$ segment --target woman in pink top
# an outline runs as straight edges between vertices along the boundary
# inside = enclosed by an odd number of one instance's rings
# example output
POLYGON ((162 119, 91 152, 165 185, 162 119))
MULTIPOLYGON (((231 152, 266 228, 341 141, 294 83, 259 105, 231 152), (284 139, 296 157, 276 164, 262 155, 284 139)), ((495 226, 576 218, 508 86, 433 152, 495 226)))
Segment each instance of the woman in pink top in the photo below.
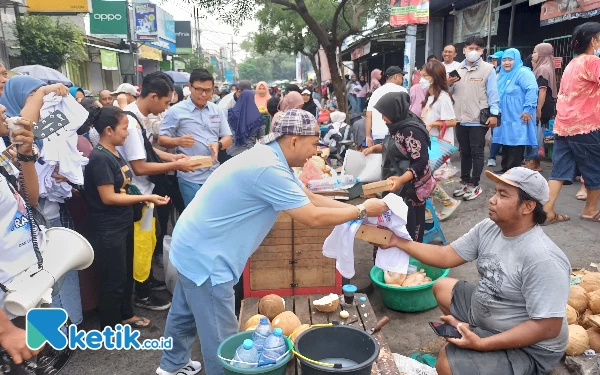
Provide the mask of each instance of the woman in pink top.
POLYGON ((600 195, 600 129, 600 56, 600 22, 587 22, 574 29, 571 45, 577 57, 572 60, 564 71, 557 100, 557 113, 554 126, 555 137, 553 155, 553 167, 549 182, 550 198, 544 208, 547 214, 546 225, 570 220, 568 216, 554 213, 554 205, 563 184, 572 184, 578 169, 585 180, 585 185, 588 190, 586 205, 580 218, 587 221, 600 222, 600 212, 598 208, 598 202, 600 195))

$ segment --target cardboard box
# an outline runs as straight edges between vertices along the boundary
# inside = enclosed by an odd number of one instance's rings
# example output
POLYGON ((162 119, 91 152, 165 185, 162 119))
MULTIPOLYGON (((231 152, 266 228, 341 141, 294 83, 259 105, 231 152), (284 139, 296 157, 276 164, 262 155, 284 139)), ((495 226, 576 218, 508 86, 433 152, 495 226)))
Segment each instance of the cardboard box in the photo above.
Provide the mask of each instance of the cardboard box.
POLYGON ((212 167, 213 163, 213 158, 210 156, 191 156, 189 162, 195 169, 201 168, 205 168, 212 167))
POLYGON ((377 245, 384 247, 386 247, 390 244, 393 234, 391 230, 384 228, 380 228, 376 226, 370 225, 362 224, 356 234, 355 238, 377 245))
POLYGON ((365 195, 370 195, 375 194, 380 192, 391 191, 393 184, 390 182, 386 180, 382 181, 380 181, 363 185, 362 187, 364 196, 365 195))

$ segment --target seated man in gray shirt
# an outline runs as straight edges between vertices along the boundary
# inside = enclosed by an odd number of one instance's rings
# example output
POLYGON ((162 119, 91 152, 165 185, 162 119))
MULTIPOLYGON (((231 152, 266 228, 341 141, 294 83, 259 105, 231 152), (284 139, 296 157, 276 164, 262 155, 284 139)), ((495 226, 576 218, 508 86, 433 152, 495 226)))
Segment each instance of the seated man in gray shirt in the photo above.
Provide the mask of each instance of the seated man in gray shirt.
POLYGON ((480 279, 476 285, 450 278, 440 279, 434 283, 433 292, 444 315, 441 320, 457 328, 462 338, 447 338, 448 344, 440 351, 436 367, 439 374, 505 375, 546 374, 558 363, 564 354, 568 341, 568 331, 566 319, 566 306, 569 294, 571 265, 562 250, 548 238, 539 225, 547 218, 542 206, 550 199, 547 181, 537 172, 519 167, 498 176, 486 171, 486 175, 496 183, 496 193, 489 201, 489 218, 479 223, 466 234, 450 245, 440 246, 417 243, 395 237, 390 246, 400 248, 423 263, 442 268, 451 268, 476 260, 480 279))

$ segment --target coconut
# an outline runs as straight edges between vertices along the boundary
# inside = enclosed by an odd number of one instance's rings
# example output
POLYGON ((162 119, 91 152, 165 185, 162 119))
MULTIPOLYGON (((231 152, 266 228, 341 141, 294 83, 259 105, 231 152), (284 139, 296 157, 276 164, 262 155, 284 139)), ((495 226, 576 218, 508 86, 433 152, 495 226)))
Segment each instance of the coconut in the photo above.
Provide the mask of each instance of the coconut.
POLYGON ((589 300, 588 304, 588 308, 594 313, 592 314, 600 314, 600 289, 589 293, 588 294, 589 300))
POLYGON ((600 328, 594 327, 596 328, 591 328, 587 330, 589 340, 589 344, 590 348, 594 350, 596 353, 600 353, 600 328))
POLYGON ((402 285, 405 280, 407 276, 407 274, 398 273, 389 271, 385 270, 387 271, 384 271, 384 280, 386 284, 401 285, 402 285))
POLYGON ((335 311, 339 305, 339 296, 332 293, 328 295, 321 298, 317 300, 313 301, 313 304, 318 311, 329 313, 335 311))
POLYGON ((247 320, 245 324, 245 330, 252 326, 256 326, 255 327, 260 324, 260 319, 266 316, 260 314, 256 314, 247 320))
POLYGON ((600 289, 600 272, 587 272, 582 276, 581 283, 579 284, 586 292, 590 293, 600 289))
POLYGON ((580 315, 584 312, 588 304, 589 298, 587 294, 584 289, 580 286, 572 286, 569 293, 568 304, 576 310, 580 315))
POLYGON ((585 309, 587 310, 583 313, 585 314, 580 315, 579 321, 579 325, 586 329, 592 328, 593 327, 597 327, 590 321, 589 320, 589 316, 593 315, 592 311, 589 309, 585 309))
POLYGON ((285 336, 291 335, 295 330, 299 328, 302 324, 298 317, 292 312, 288 311, 284 311, 278 315, 273 319, 272 324, 273 328, 281 328, 285 336))
POLYGON ((590 348, 590 346, 588 334, 584 328, 578 325, 568 325, 569 332, 569 336, 568 345, 566 349, 566 355, 580 355, 584 353, 584 351, 590 348))
POLYGON ((295 341, 298 336, 303 332, 310 328, 310 325, 308 324, 302 324, 298 329, 293 332, 293 335, 290 335, 291 342, 295 344, 295 341))
POLYGON ((283 299, 279 296, 274 294, 270 294, 260 299, 259 304, 259 313, 264 315, 269 318, 271 322, 276 316, 285 311, 285 303, 283 299))
POLYGON ((572 324, 577 324, 578 316, 577 311, 575 311, 575 309, 568 305, 566 307, 567 312, 566 310, 567 321, 569 325, 572 324))
POLYGON ((255 326, 251 326, 245 329, 245 331, 252 331, 257 330, 255 329, 259 326, 257 325, 253 325, 255 326))

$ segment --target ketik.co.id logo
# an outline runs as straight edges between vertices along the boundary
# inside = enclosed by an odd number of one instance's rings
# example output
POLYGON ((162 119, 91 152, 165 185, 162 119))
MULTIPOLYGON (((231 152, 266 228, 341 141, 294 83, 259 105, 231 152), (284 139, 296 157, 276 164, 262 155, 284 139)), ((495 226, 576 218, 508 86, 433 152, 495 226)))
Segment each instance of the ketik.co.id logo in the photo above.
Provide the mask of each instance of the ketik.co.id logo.
POLYGON ((132 330, 131 325, 118 325, 114 328, 106 326, 102 331, 94 330, 86 331, 78 330, 77 326, 72 324, 68 328, 68 338, 61 329, 67 321, 67 314, 64 309, 48 308, 39 308, 28 311, 26 318, 26 336, 27 346, 33 350, 40 349, 46 342, 55 349, 62 350, 68 346, 71 350, 80 349, 98 350, 104 347, 109 350, 127 350, 131 349, 142 350, 172 350, 172 338, 147 339, 140 343, 138 330, 132 330))

